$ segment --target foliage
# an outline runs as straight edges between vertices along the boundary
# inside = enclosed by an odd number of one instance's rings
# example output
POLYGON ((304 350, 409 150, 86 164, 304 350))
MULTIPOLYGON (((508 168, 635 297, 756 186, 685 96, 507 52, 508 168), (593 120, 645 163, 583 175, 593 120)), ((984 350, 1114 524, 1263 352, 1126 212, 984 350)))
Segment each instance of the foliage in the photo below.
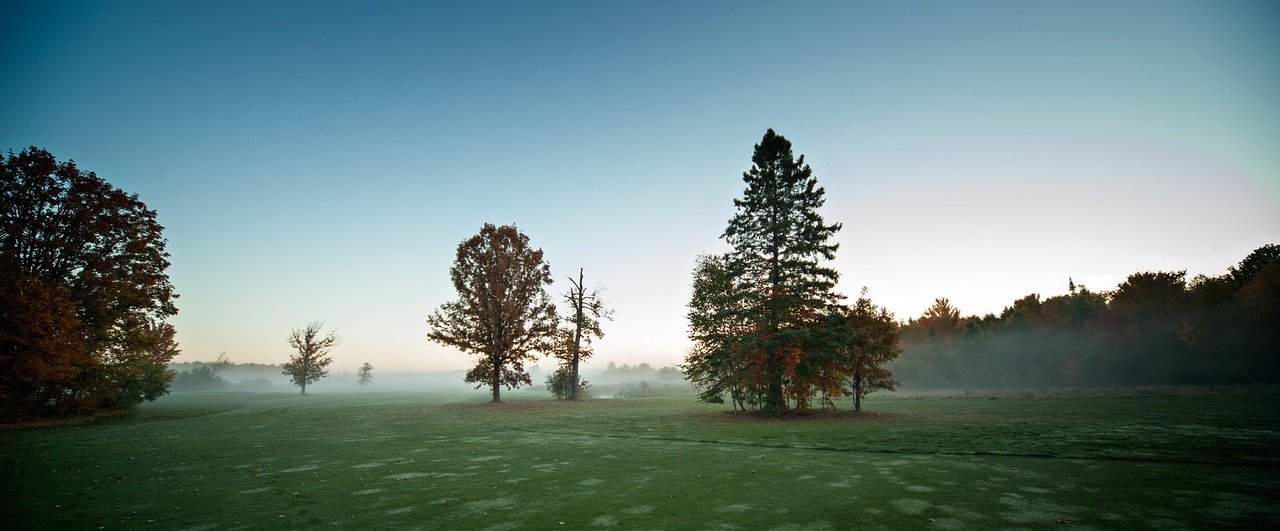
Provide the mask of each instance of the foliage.
POLYGON ((577 388, 574 390, 574 376, 570 368, 565 365, 561 365, 554 371, 546 376, 545 385, 547 389, 559 400, 569 399, 574 400, 585 397, 591 386, 585 379, 577 378, 577 388))
POLYGON ((741 354, 742 346, 735 343, 736 339, 747 334, 752 328, 741 316, 741 298, 735 296, 737 285, 728 270, 728 257, 704 255, 698 258, 695 265, 691 298, 687 315, 689 322, 689 334, 693 344, 686 356, 686 362, 682 367, 691 383, 699 390, 699 400, 712 403, 723 403, 723 396, 729 396, 735 410, 746 409, 748 401, 754 406, 760 403, 760 396, 748 383, 748 360, 741 354))
POLYGON ((455 261, 449 273, 459 299, 442 304, 427 320, 431 328, 427 338, 443 345, 454 347, 478 357, 476 364, 466 375, 465 380, 478 388, 489 385, 493 402, 501 402, 500 390, 504 386, 510 389, 533 383, 523 364, 535 358, 535 352, 551 352, 557 321, 554 307, 544 287, 552 283, 549 266, 543 259, 543 250, 530 247, 528 238, 515 227, 485 224, 479 233, 459 244, 455 261))
POLYGON ((116 188, 92 172, 81 171, 72 161, 58 163, 51 153, 33 146, 16 155, 11 151, 0 162, 0 397, 6 405, 1 416, 14 417, 66 414, 127 405, 165 394, 169 377, 164 365, 178 352, 165 319, 177 313, 174 290, 166 273, 169 255, 156 214, 135 196, 116 188))
POLYGON ((216 390, 243 391, 267 391, 274 385, 272 380, 278 380, 282 372, 282 364, 238 363, 230 361, 223 352, 212 362, 199 361, 172 363, 168 365, 169 371, 175 373, 169 389, 174 393, 183 392, 216 390))
POLYGON ((318 381, 329 373, 326 368, 333 360, 329 354, 330 350, 340 341, 334 330, 323 337, 318 337, 324 324, 319 322, 312 322, 304 329, 294 328, 288 340, 290 346, 295 349, 288 362, 282 366, 283 374, 290 376, 293 383, 301 388, 301 394, 305 395, 307 385, 318 381))
POLYGON ((176 372, 171 384, 171 388, 173 392, 211 391, 225 389, 229 383, 222 377, 217 375, 215 370, 210 365, 202 364, 190 369, 176 372))
POLYGON ((838 358, 839 362, 833 370, 842 371, 848 386, 848 392, 854 397, 854 411, 861 411, 862 401, 869 394, 877 390, 895 391, 901 382, 895 378, 889 364, 901 354, 899 326, 892 313, 884 308, 875 306, 863 290, 862 296, 856 301, 853 307, 841 312, 839 325, 843 325, 838 358))
POLYGON ((366 362, 357 370, 358 383, 363 387, 371 383, 373 366, 370 363, 366 362))
POLYGON ((230 361, 226 353, 222 351, 214 361, 205 362, 201 361, 170 363, 168 368, 174 375, 170 387, 173 393, 225 390, 244 391, 267 391, 273 386, 271 379, 282 373, 282 365, 251 363, 237 363, 230 361))
POLYGON ((1199 276, 1187 282, 1185 272, 1135 272, 1110 293, 1096 293, 1069 280, 1067 294, 1042 299, 1035 293, 1015 301, 999 315, 959 317, 959 311, 945 312, 952 317, 938 320, 939 304, 902 326, 904 354, 892 367, 914 387, 975 388, 1045 386, 1226 384, 1280 382, 1280 262, 1280 246, 1266 245, 1255 251, 1221 277, 1199 276))

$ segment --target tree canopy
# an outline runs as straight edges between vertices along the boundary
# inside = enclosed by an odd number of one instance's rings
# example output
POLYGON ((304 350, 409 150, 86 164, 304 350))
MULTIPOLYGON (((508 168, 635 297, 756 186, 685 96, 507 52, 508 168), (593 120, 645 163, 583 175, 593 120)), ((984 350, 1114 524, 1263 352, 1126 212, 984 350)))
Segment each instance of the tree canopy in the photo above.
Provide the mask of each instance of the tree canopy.
POLYGON ((490 387, 493 402, 501 402, 501 387, 510 389, 533 383, 523 364, 535 358, 535 353, 550 353, 557 324, 556 309, 545 289, 552 281, 549 265, 544 261, 542 250, 530 246, 528 237, 514 226, 485 224, 477 234, 459 244, 455 261, 449 273, 459 299, 442 304, 426 320, 430 326, 429 339, 477 356, 476 364, 465 376, 465 382, 490 387))
POLYGON ((282 366, 283 374, 290 376, 293 383, 301 388, 301 394, 305 395, 307 385, 317 382, 328 374, 326 367, 333 362, 330 351, 340 340, 334 330, 323 336, 319 336, 324 323, 312 322, 304 328, 294 328, 288 339, 289 344, 295 351, 291 356, 289 361, 282 366))
POLYGON ((135 195, 119 190, 92 172, 81 171, 73 161, 59 162, 48 151, 32 146, 15 155, 11 150, 0 162, 0 354, 0 400, 7 404, 7 416, 44 415, 76 412, 152 400, 166 392, 169 377, 164 365, 178 353, 171 327, 163 321, 177 312, 175 290, 166 273, 169 263, 163 229, 153 212, 135 195))

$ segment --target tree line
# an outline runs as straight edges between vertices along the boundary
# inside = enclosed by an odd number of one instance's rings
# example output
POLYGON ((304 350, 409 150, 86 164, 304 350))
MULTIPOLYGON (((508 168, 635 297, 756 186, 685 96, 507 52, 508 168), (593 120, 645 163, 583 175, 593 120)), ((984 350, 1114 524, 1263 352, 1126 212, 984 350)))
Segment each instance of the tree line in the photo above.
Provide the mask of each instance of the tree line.
POLYGON ((939 299, 919 317, 902 324, 904 354, 893 365, 893 370, 914 387, 937 388, 1234 384, 1272 383, 1280 381, 1280 245, 1269 244, 1255 250, 1221 276, 1186 278, 1186 271, 1134 273, 1110 292, 1095 292, 1068 279, 1068 293, 1046 298, 1034 293, 1018 299, 1000 313, 965 317, 946 298, 939 299))

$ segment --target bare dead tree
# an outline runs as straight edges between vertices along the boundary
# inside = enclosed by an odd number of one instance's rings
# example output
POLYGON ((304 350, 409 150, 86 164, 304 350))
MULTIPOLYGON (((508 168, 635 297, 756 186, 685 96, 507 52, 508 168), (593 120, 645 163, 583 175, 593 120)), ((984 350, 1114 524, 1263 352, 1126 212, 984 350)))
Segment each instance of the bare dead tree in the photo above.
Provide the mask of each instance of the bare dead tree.
MULTIPOLYGON (((604 288, 596 287, 591 293, 585 292, 583 268, 580 268, 579 277, 576 281, 570 276, 571 289, 563 294, 564 300, 569 304, 572 314, 564 319, 572 326, 572 343, 564 345, 558 351, 557 355, 569 370, 570 380, 569 398, 574 401, 579 398, 580 377, 579 370, 581 362, 593 355, 591 347, 592 342, 604 336, 600 323, 601 319, 612 320, 613 309, 607 307, 601 295, 604 288)), ((562 336, 567 338, 571 336, 567 330, 562 336)))

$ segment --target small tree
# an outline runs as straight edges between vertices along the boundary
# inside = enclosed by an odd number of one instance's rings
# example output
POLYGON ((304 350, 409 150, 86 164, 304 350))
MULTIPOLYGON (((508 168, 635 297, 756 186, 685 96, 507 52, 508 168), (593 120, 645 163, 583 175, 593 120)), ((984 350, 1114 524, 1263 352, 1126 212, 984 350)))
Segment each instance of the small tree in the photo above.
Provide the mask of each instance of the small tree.
POLYGON ((903 352, 899 344, 900 328, 893 315, 886 308, 878 308, 866 297, 864 288, 863 295, 856 302, 854 306, 844 313, 848 334, 844 343, 845 369, 850 392, 854 398, 854 411, 861 411, 861 401, 870 393, 880 389, 894 391, 900 383, 886 365, 898 357, 903 352))
POLYGON ((358 370, 358 383, 363 387, 370 383, 371 383, 372 377, 371 373, 374 367, 366 361, 358 370))
POLYGON ((575 399, 574 396, 583 397, 591 386, 587 381, 579 379, 577 389, 574 389, 570 372, 569 367, 565 366, 560 366, 550 374, 547 375, 545 383, 548 390, 558 399, 575 399))
POLYGON ((340 341, 333 330, 321 339, 319 335, 324 323, 318 322, 312 322, 304 329, 294 328, 289 338, 289 343, 296 351, 291 357, 289 362, 283 365, 283 374, 289 375, 293 383, 301 387, 301 394, 305 395, 307 385, 318 381, 329 373, 325 368, 333 361, 329 354, 330 349, 340 341))
POLYGON ((459 300, 443 303, 426 321, 431 326, 428 339, 478 356, 476 364, 465 376, 465 382, 490 387, 494 404, 501 402, 500 389, 533 384, 523 364, 534 359, 534 352, 549 352, 556 329, 555 308, 544 288, 552 282, 549 266, 543 259, 542 250, 531 248, 528 237, 514 227, 485 224, 479 233, 459 244, 454 264, 450 273, 459 300))

